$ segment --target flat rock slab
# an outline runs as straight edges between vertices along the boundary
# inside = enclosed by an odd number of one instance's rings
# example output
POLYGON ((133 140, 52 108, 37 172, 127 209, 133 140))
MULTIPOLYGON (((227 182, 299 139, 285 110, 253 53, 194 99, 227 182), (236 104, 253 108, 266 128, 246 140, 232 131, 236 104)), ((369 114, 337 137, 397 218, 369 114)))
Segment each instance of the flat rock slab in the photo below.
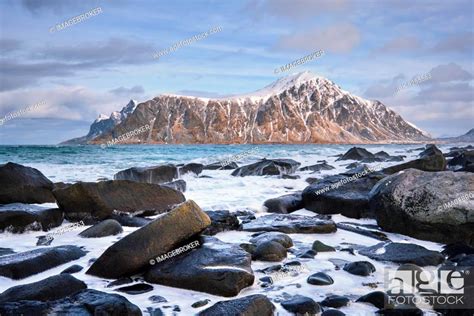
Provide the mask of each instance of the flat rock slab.
POLYGON ((274 314, 275 307, 267 297, 261 294, 256 294, 233 300, 224 301, 218 302, 212 306, 202 311, 197 315, 202 316, 212 316, 233 315, 252 316, 250 315, 267 316, 273 316, 274 314))
POLYGON ((399 263, 408 263, 415 264, 419 266, 436 266, 444 261, 444 257, 440 252, 429 250, 421 246, 415 244, 401 243, 395 243, 391 242, 389 243, 379 243, 373 246, 359 250, 359 254, 363 255, 375 260, 382 261, 389 261, 399 263))
POLYGON ((53 191, 60 209, 64 211, 66 218, 74 221, 81 220, 85 218, 93 218, 97 220, 102 220, 112 215, 113 211, 118 211, 130 213, 145 211, 151 211, 157 214, 165 212, 169 210, 175 205, 185 201, 184 195, 180 192, 173 189, 155 184, 141 183, 125 180, 114 180, 95 183, 91 182, 80 182, 67 187, 63 189, 57 189, 53 191))
POLYGON ((22 279, 35 274, 42 272, 60 265, 80 258, 86 255, 86 252, 76 246, 66 245, 56 247, 35 249, 30 251, 8 255, 0 257, 0 275, 13 279, 22 279))
POLYGON ((202 241, 201 246, 178 256, 168 259, 157 264, 146 273, 145 278, 147 282, 188 289, 228 297, 238 295, 241 289, 252 285, 254 281, 254 276, 251 267, 251 255, 245 251, 236 244, 225 243, 214 237, 205 237, 202 241))
POLYGON ((124 297, 116 294, 111 294, 89 289, 85 289, 75 294, 62 299, 45 302, 37 301, 25 300, 17 302, 8 302, 0 305, 0 314, 3 316, 34 315, 74 315, 79 316, 102 315, 113 315, 142 316, 140 308, 133 304, 124 297))
POLYGON ((54 197, 51 193, 55 184, 48 179, 38 170, 34 168, 24 166, 19 164, 8 162, 8 163, 0 165, 0 204, 19 203, 46 203, 55 201, 54 197))
POLYGON ((0 303, 11 302, 15 302, 23 300, 37 301, 41 301, 45 302, 60 299, 73 294, 87 288, 87 285, 81 281, 68 274, 63 274, 50 277, 46 279, 36 282, 12 287, 0 294, 0 303))
POLYGON ((141 270, 150 266, 149 261, 179 247, 184 242, 190 238, 200 233, 211 224, 210 218, 200 208, 194 201, 189 200, 177 206, 177 207, 123 238, 107 249, 93 264, 86 273, 101 277, 115 279, 125 276, 129 276, 141 270))
POLYGON ((316 216, 309 216, 290 214, 268 214, 260 217, 250 222, 243 225, 243 231, 276 231, 286 233, 334 233, 337 229, 335 223, 331 220, 323 220, 316 216))

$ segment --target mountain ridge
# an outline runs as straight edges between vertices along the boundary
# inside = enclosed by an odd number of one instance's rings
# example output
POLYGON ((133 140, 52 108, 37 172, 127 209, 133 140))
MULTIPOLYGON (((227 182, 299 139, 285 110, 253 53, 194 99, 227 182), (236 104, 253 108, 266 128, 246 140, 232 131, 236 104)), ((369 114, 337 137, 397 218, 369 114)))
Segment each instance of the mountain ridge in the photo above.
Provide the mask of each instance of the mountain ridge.
POLYGON ((218 98, 209 98, 163 94, 137 105, 132 113, 123 120, 108 128, 98 135, 89 139, 84 143, 102 143, 152 122, 153 126, 151 130, 128 140, 128 143, 366 143, 389 142, 416 142, 430 139, 429 135, 405 120, 395 112, 378 101, 367 100, 347 92, 328 79, 308 72, 304 72, 281 78, 261 89, 251 93, 218 98))

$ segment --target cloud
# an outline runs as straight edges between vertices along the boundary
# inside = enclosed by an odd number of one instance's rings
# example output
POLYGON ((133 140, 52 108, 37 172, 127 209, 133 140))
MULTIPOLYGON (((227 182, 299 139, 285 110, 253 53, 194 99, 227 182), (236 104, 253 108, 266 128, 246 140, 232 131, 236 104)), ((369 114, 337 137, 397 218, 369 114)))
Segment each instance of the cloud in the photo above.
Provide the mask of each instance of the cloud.
POLYGON ((372 85, 367 88, 364 94, 366 97, 373 98, 381 98, 393 96, 401 82, 404 82, 406 78, 404 75, 400 74, 390 80, 386 81, 379 82, 372 85))
POLYGON ((100 2, 96 0, 83 0, 79 1, 73 0, 49 0, 45 1, 33 0, 23 0, 19 3, 24 9, 28 10, 31 14, 36 15, 47 12, 52 12, 56 14, 62 14, 62 13, 75 11, 81 8, 86 10, 99 4, 100 2))
POLYGON ((142 95, 145 93, 144 89, 142 86, 136 85, 136 86, 129 88, 122 87, 122 86, 118 88, 110 90, 109 92, 116 95, 121 96, 125 96, 142 95))
POLYGON ((454 63, 448 63, 450 64, 436 66, 430 71, 432 79, 430 80, 433 82, 441 82, 462 81, 468 81, 473 78, 472 74, 465 70, 460 66, 454 63))
POLYGON ((464 33, 452 35, 441 40, 434 46, 432 50, 433 52, 444 53, 448 52, 463 53, 473 54, 474 46, 474 32, 468 32, 464 33))
POLYGON ((19 50, 22 46, 22 42, 16 39, 14 39, 0 38, 0 54, 4 55, 4 54, 19 50))
POLYGON ((304 32, 288 35, 281 37, 277 45, 278 48, 289 50, 302 50, 309 51, 321 49, 336 53, 347 53, 349 52, 360 43, 361 37, 360 33, 357 27, 348 23, 339 23, 323 29, 317 28, 304 32))
POLYGON ((397 53, 410 52, 414 52, 421 49, 422 45, 418 38, 414 36, 401 36, 393 39, 385 43, 383 46, 376 50, 377 52, 382 53, 397 53))
POLYGON ((341 11, 348 8, 350 4, 348 0, 294 0, 290 1, 284 0, 268 0, 258 1, 252 0, 247 3, 246 8, 250 12, 258 14, 265 14, 295 20, 302 18, 310 18, 324 13, 341 11))

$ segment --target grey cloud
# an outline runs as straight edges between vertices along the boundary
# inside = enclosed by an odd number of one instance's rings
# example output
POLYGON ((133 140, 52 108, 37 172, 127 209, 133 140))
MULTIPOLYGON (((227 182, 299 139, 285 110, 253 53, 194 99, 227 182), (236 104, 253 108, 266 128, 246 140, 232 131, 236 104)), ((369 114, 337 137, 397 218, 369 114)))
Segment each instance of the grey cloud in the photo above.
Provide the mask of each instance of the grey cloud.
POLYGON ((432 79, 430 80, 433 82, 440 82, 461 81, 468 81, 473 78, 472 74, 465 70, 460 66, 454 63, 448 63, 450 64, 436 66, 430 71, 432 79))
POLYGON ((4 54, 12 52, 18 50, 22 47, 22 42, 16 39, 0 38, 0 54, 4 55, 4 54))
POLYGON ((282 36, 277 44, 278 48, 290 50, 309 51, 323 49, 324 51, 328 51, 336 53, 345 53, 349 52, 360 43, 361 37, 360 32, 356 26, 348 23, 333 24, 323 29, 318 28, 293 34, 282 36))
POLYGON ((23 0, 19 2, 21 6, 32 13, 33 15, 37 15, 46 12, 52 12, 56 14, 62 14, 68 12, 72 14, 73 12, 81 9, 86 10, 98 5, 101 1, 93 0, 83 0, 79 1, 75 0, 49 0, 45 1, 37 0, 23 0))
POLYGON ((415 99, 416 100, 423 103, 438 102, 444 102, 445 106, 455 102, 464 102, 473 109, 474 91, 473 87, 468 83, 435 83, 427 87, 423 87, 419 92, 415 99))
POLYGON ((439 52, 444 53, 448 52, 467 53, 473 54, 474 46, 474 32, 467 32, 465 33, 457 34, 447 37, 440 41, 431 49, 435 52, 439 52))
POLYGON ((110 90, 109 92, 115 94, 115 95, 124 96, 141 95, 145 92, 143 87, 138 85, 131 88, 120 87, 115 89, 110 90))
POLYGON ((410 52, 414 52, 420 49, 422 45, 418 38, 413 36, 401 36, 391 40, 387 42, 381 47, 376 51, 382 53, 395 53, 410 52))
POLYGON ((376 83, 368 87, 365 92, 364 95, 369 98, 381 98, 393 96, 396 90, 401 83, 405 81, 406 77, 400 74, 390 80, 376 83))

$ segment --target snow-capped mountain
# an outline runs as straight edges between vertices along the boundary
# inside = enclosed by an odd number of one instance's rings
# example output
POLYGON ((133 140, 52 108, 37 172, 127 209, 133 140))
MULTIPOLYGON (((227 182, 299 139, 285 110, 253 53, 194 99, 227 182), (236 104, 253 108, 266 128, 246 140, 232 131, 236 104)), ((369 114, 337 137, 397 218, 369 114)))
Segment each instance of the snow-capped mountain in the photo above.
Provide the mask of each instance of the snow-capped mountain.
POLYGON ((109 130, 89 142, 100 143, 151 123, 153 124, 152 130, 135 136, 128 142, 167 143, 360 143, 383 142, 403 142, 422 141, 430 138, 427 134, 406 121, 399 115, 380 102, 363 99, 343 90, 331 81, 323 77, 316 76, 308 71, 282 78, 262 89, 252 93, 215 99, 173 95, 161 95, 138 105, 133 113, 109 130))
POLYGON ((445 142, 450 142, 452 143, 457 142, 461 142, 474 143, 474 128, 472 128, 465 134, 455 137, 450 137, 438 138, 438 140, 445 142))
POLYGON ((90 128, 89 132, 86 136, 72 139, 62 143, 63 144, 83 144, 88 142, 106 133, 111 131, 114 127, 122 122, 130 115, 134 112, 136 108, 138 103, 134 100, 130 100, 129 102, 120 112, 116 111, 112 112, 108 118, 105 114, 100 114, 98 118, 93 122, 90 128))

